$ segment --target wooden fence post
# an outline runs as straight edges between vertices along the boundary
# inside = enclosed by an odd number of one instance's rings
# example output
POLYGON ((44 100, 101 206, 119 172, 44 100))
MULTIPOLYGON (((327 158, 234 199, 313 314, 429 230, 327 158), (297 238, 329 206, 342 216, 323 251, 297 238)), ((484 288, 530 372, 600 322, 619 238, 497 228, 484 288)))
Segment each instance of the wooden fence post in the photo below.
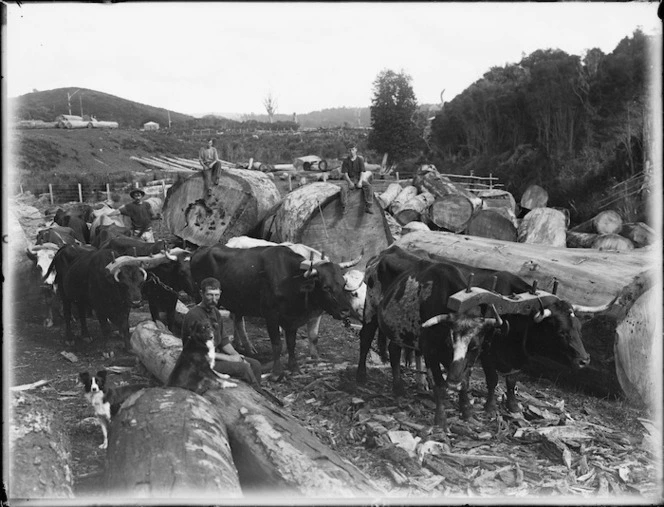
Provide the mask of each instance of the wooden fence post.
POLYGON ((78 187, 79 201, 81 203, 83 202, 82 191, 82 187, 80 183, 78 183, 78 187))
POLYGON ((395 176, 397 183, 399 180, 399 173, 397 172, 395 172, 395 176))
POLYGON ((489 175, 489 189, 493 190, 493 177, 491 172, 489 175))
POLYGON ((110 201, 111 201, 110 185, 108 182, 106 185, 107 200, 110 201))
POLYGON ((49 183, 49 186, 50 202, 52 206, 54 203, 54 198, 53 193, 52 184, 49 183))

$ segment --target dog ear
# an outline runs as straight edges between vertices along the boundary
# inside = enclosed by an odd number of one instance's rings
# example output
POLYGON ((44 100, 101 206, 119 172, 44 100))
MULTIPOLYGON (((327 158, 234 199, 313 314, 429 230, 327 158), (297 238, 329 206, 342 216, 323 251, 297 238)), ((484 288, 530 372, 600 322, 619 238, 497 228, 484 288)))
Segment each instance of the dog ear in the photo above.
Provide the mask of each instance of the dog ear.
POLYGON ((86 384, 89 380, 90 379, 90 375, 89 372, 86 371, 84 372, 79 373, 79 379, 82 384, 86 384))
POLYGON ((107 372, 106 370, 99 370, 96 375, 101 378, 101 379, 106 380, 107 372))

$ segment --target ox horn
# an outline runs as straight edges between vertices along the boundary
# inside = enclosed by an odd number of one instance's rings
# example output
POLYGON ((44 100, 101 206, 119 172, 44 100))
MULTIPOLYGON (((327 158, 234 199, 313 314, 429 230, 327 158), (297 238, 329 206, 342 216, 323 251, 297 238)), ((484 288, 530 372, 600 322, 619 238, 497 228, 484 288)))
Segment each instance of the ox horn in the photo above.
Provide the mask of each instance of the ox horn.
POLYGON ((29 259, 30 258, 32 260, 36 260, 37 258, 36 250, 34 250, 30 247, 27 247, 26 249, 26 253, 29 259))
POLYGON ((148 276, 147 271, 143 268, 141 267, 139 268, 143 276, 143 280, 144 282, 146 281, 148 276))
POLYGON ((439 323, 444 322, 448 322, 452 320, 452 316, 449 314, 442 314, 433 317, 424 322, 421 327, 426 328, 431 327, 439 323))
POLYGON ((363 247, 361 254, 357 257, 348 261, 339 263, 339 267, 342 269, 347 269, 352 267, 358 264, 362 258, 364 254, 364 249, 363 247))
POLYGON ((541 311, 539 311, 533 316, 533 320, 537 323, 541 322, 552 315, 552 313, 550 309, 545 309, 541 311))
POLYGON ((617 297, 613 299, 613 300, 606 304, 597 306, 586 306, 582 305, 572 304, 572 307, 575 313, 599 313, 607 310, 614 304, 617 299, 617 297))
POLYGON ((114 276, 115 281, 119 283, 119 279, 118 278, 120 271, 119 267, 118 270, 117 268, 113 274, 113 278, 114 276))

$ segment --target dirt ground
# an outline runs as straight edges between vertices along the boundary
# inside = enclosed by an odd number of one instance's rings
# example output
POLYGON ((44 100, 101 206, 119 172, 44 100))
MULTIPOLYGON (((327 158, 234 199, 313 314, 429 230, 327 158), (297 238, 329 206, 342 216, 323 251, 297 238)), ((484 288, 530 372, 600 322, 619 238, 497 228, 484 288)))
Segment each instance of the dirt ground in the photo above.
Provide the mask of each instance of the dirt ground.
MULTIPOLYGON (((434 404, 430 392, 418 392, 412 370, 404 369, 408 395, 398 399, 391 394, 391 372, 372 352, 367 385, 359 387, 354 380, 359 351, 358 332, 325 315, 321 324, 318 362, 308 358, 308 344, 301 329, 296 349, 302 372, 288 375, 283 381, 266 387, 284 401, 286 408, 322 441, 373 479, 392 498, 493 498, 505 503, 529 497, 597 499, 606 495, 607 501, 661 498, 657 443, 645 428, 653 415, 630 407, 624 401, 597 399, 579 392, 570 392, 545 379, 520 378, 518 396, 524 412, 521 418, 508 414, 503 406, 499 418, 488 419, 482 409, 486 391, 481 367, 474 370, 472 381, 473 417, 469 422, 460 420, 454 396, 446 404, 450 432, 446 435, 432 429, 434 404)), ((11 315, 5 318, 5 336, 14 347, 9 365, 15 386, 45 379, 49 383, 29 392, 56 403, 69 429, 75 495, 80 498, 104 496, 100 486, 105 464, 105 450, 97 448, 103 437, 78 382, 78 372, 114 367, 119 371, 109 376, 113 385, 148 381, 159 385, 116 340, 102 344, 96 319, 91 320, 91 330, 97 341, 74 350, 65 348, 59 327, 43 328, 36 290, 12 298, 11 315), (60 353, 67 350, 74 353, 78 361, 73 363, 60 353)), ((249 319, 247 327, 263 364, 270 360, 270 343, 260 319, 249 319)), ((149 318, 146 305, 131 315, 131 326, 149 318)))

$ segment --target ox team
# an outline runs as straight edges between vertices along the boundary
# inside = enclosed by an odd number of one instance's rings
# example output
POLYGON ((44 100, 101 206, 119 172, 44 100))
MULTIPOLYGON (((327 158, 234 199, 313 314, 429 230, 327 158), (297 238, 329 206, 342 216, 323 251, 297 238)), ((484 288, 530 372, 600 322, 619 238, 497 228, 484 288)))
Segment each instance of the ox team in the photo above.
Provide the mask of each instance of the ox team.
MULTIPOLYGON (((362 256, 347 262, 336 263, 307 246, 289 243, 277 244, 245 237, 191 251, 168 247, 162 242, 145 242, 145 223, 133 222, 135 232, 116 223, 97 224, 87 238, 81 228, 93 214, 61 213, 57 224, 39 234, 38 245, 27 252, 37 263, 50 294, 58 293, 63 305, 66 339, 72 342, 71 319, 72 303, 77 306, 82 338, 89 339, 86 318, 93 309, 105 337, 110 334, 109 322, 116 326, 128 346, 130 309, 141 305, 143 296, 148 298, 152 319, 157 320, 165 313, 165 323, 177 334, 185 330, 184 339, 208 321, 212 323, 210 339, 215 338, 214 369, 258 385, 260 381, 260 363, 239 354, 222 334, 221 320, 216 308, 224 307, 233 314, 236 337, 246 350, 253 350, 243 325, 243 316, 263 318, 272 344, 272 380, 283 377, 281 331, 285 333, 289 369, 297 371, 295 343, 297 329, 307 324, 311 354, 315 356, 320 317, 326 312, 339 321, 353 317, 362 322, 357 382, 366 382, 366 358, 376 331, 382 357, 388 351, 393 374, 393 390, 398 394, 405 390, 400 375, 401 348, 407 348, 422 357, 433 378, 436 405, 433 424, 446 427, 443 400, 447 385, 458 390, 462 417, 469 417, 468 385, 471 368, 478 357, 486 376, 488 391, 485 410, 496 412, 495 390, 499 373, 506 375, 508 410, 517 411, 514 372, 523 367, 531 356, 544 356, 574 368, 584 368, 591 360, 583 347, 577 313, 604 311, 608 306, 593 308, 575 306, 554 296, 530 314, 502 314, 484 304, 457 313, 448 309, 448 299, 465 288, 471 271, 475 274, 474 285, 505 295, 528 292, 532 286, 511 273, 485 270, 448 262, 423 252, 402 250, 394 245, 367 261, 365 274, 349 269, 358 264, 362 256), (175 307, 182 290, 198 304, 187 316, 183 328, 175 329, 175 307), (84 244, 95 240, 98 248, 84 244)), ((144 192, 134 190, 134 203, 140 206, 144 192)))

